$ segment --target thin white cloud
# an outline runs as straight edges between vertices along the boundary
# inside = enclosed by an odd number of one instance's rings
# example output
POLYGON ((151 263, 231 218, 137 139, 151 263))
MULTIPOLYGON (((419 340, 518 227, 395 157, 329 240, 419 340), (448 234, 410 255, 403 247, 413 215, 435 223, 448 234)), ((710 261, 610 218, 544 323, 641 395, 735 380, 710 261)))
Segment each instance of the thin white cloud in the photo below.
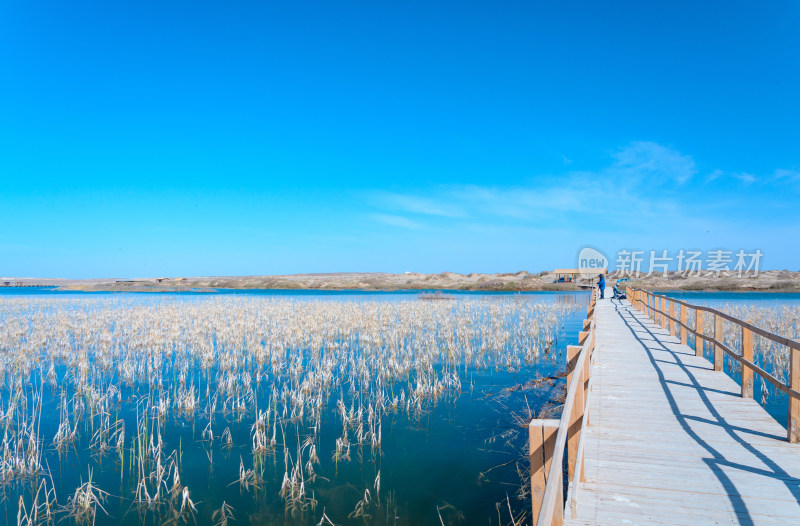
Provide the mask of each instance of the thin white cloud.
POLYGON ((409 229, 415 229, 415 230, 423 228, 422 224, 405 217, 401 216, 385 214, 371 214, 370 217, 374 220, 391 226, 409 229))
POLYGON ((746 172, 713 171, 702 179, 696 179, 698 170, 693 157, 657 143, 640 141, 632 143, 616 152, 611 163, 595 171, 572 171, 556 176, 538 176, 532 184, 515 186, 459 185, 431 187, 422 194, 377 192, 370 194, 371 204, 383 213, 372 216, 377 220, 394 226, 417 229, 421 228, 475 225, 495 226, 504 229, 519 226, 554 229, 561 227, 579 231, 596 228, 612 231, 650 231, 653 224, 669 224, 673 229, 692 228, 702 218, 720 218, 739 198, 715 189, 714 199, 687 199, 686 182, 695 179, 691 189, 692 195, 702 194, 705 185, 722 177, 738 184, 730 185, 731 192, 740 192, 742 186, 754 185, 752 190, 760 196, 766 183, 786 185, 800 180, 800 170, 778 170, 768 176, 759 176, 746 172), (422 216, 438 217, 437 222, 424 225, 415 220, 422 216))
POLYGON ((459 206, 439 199, 435 200, 430 198, 415 195, 386 192, 371 192, 370 197, 373 202, 389 210, 399 210, 407 213, 436 216, 454 218, 465 217, 467 213, 459 206))
POLYGON ((779 180, 800 181, 800 169, 777 169, 774 173, 774 178, 779 180))
POLYGON ((690 155, 685 155, 674 149, 650 141, 636 141, 616 152, 613 156, 615 161, 610 171, 633 178, 646 179, 651 182, 665 183, 674 181, 683 184, 696 175, 698 171, 694 160, 690 155))
POLYGON ((737 180, 745 184, 751 184, 757 181, 758 177, 752 174, 745 172, 727 172, 720 170, 715 170, 706 177, 706 182, 712 182, 718 179, 725 178, 737 180))
POLYGON ((535 188, 523 187, 484 187, 472 185, 458 187, 450 189, 449 194, 452 198, 464 203, 464 207, 474 212, 470 215, 491 215, 508 217, 520 219, 527 219, 551 215, 555 212, 564 212, 577 211, 585 209, 589 187, 572 182, 562 185, 535 188))

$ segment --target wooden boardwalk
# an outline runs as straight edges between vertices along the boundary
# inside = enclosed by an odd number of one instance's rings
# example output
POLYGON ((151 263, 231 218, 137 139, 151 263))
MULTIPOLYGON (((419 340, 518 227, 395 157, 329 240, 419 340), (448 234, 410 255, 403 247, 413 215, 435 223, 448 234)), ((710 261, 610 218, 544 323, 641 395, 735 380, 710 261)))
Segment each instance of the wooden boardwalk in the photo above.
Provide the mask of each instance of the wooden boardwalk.
POLYGON ((740 397, 741 387, 724 373, 712 371, 714 366, 627 303, 607 299, 598 301, 596 314, 598 328, 589 401, 589 426, 585 428, 585 482, 578 484, 574 511, 567 502, 565 525, 657 524, 662 525, 729 524, 767 524, 800 525, 800 445, 786 442, 786 429, 767 414, 755 400, 740 397))

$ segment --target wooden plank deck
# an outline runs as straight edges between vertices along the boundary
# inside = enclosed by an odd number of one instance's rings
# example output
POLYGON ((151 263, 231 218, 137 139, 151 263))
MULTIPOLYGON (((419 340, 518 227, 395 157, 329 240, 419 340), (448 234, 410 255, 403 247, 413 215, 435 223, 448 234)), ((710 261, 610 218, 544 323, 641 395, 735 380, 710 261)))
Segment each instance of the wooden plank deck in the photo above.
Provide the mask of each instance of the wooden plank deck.
POLYGON ((714 372, 711 364, 628 304, 606 299, 597 301, 597 348, 592 369, 592 390, 589 396, 590 424, 585 431, 585 482, 578 485, 575 514, 567 505, 565 525, 657 524, 662 525, 729 524, 763 524, 800 525, 800 445, 786 442, 786 430, 753 400, 740 398, 741 387, 723 372, 714 372))

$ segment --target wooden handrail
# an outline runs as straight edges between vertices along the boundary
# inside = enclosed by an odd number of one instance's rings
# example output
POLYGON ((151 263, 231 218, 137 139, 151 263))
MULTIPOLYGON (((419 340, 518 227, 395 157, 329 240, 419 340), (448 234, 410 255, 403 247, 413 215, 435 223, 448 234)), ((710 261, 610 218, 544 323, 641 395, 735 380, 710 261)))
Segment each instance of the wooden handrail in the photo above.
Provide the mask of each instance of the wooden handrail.
POLYGON ((627 291, 632 303, 636 308, 655 320, 657 316, 664 320, 668 319, 676 326, 681 328, 681 342, 685 343, 687 333, 694 334, 696 352, 698 356, 702 355, 701 341, 707 342, 714 349, 714 370, 723 371, 722 362, 723 353, 728 354, 742 366, 742 397, 752 397, 752 372, 756 373, 779 390, 789 396, 789 414, 787 430, 787 437, 790 442, 800 442, 800 342, 775 334, 713 308, 689 303, 675 298, 627 286, 627 291), (789 383, 785 383, 753 362, 752 345, 752 334, 756 334, 789 348, 790 358, 789 383), (742 331, 742 353, 737 353, 724 343, 722 325, 724 319, 740 327, 742 331), (714 335, 706 335, 702 326, 702 311, 715 315, 714 335), (684 313, 685 309, 695 309, 697 326, 693 329, 688 326, 684 313), (680 319, 674 317, 673 304, 681 305, 680 319), (670 302, 669 314, 664 302, 670 302), (651 299, 661 299, 661 309, 656 305, 660 302, 651 299))
MULTIPOLYGON (((628 287, 632 291, 641 291, 655 298, 661 298, 692 309, 714 314, 726 320, 746 328, 754 333, 788 347, 798 350, 800 350, 800 342, 770 332, 718 310, 710 307, 692 304, 678 299, 663 295, 656 294, 645 290, 628 287)), ((649 308, 663 315, 669 316, 652 305, 649 308)), ((674 318, 670 318, 676 321, 674 318)))
MULTIPOLYGON (((583 431, 579 436, 579 441, 576 456, 575 472, 578 476, 574 476, 568 487, 567 497, 572 518, 576 518, 577 510, 577 495, 579 482, 585 482, 584 453, 585 444, 583 431)), ((581 431, 588 425, 589 418, 588 403, 588 396, 591 391, 592 379, 590 378, 586 388, 587 392, 586 399, 586 407, 583 413, 581 424, 581 431)))
POLYGON ((581 343, 580 350, 574 360, 568 354, 568 369, 570 374, 567 391, 561 417, 558 422, 554 440, 552 436, 553 420, 531 420, 530 427, 531 470, 533 526, 561 525, 563 521, 564 502, 563 483, 564 452, 569 438, 571 443, 568 453, 568 485, 570 489, 570 508, 575 511, 575 501, 576 480, 580 481, 584 478, 583 455, 583 432, 588 422, 588 394, 587 383, 591 385, 589 364, 595 344, 596 321, 594 316, 595 292, 593 291, 583 329, 579 336, 581 343), (543 494, 541 490, 542 476, 545 472, 543 494), (533 448, 540 448, 542 453, 535 452, 533 448), (541 429, 550 429, 542 433, 541 429))

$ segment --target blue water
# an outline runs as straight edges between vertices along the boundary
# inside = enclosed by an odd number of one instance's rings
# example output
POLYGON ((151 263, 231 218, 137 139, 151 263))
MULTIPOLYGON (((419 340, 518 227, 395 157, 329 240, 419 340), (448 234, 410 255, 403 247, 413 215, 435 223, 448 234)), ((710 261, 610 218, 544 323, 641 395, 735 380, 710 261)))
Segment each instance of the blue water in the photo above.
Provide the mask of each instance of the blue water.
POLYGON ((81 291, 63 290, 53 287, 0 287, 0 296, 38 296, 43 295, 81 297, 95 297, 107 295, 166 296, 180 297, 229 295, 291 297, 300 299, 306 297, 320 298, 353 299, 362 298, 367 299, 394 300, 412 299, 422 294, 430 294, 441 293, 449 296, 472 297, 504 297, 523 296, 546 300, 563 297, 588 298, 587 291, 467 291, 459 289, 406 289, 381 291, 352 289, 344 290, 274 289, 206 289, 175 292, 176 291, 81 291))
POLYGON ((707 306, 712 306, 728 304, 745 304, 757 306, 800 305, 800 293, 780 293, 758 292, 704 292, 682 291, 667 291, 662 294, 692 303, 707 306))
MULTIPOLYGON (((528 430, 512 417, 529 409, 535 413, 556 395, 564 382, 560 380, 534 388, 516 388, 535 377, 552 375, 564 368, 566 345, 575 344, 589 295, 585 292, 546 292, 526 293, 445 291, 456 298, 507 299, 515 296, 525 301, 566 303, 580 307, 561 321, 553 354, 515 372, 488 367, 463 372, 464 390, 443 400, 416 420, 401 412, 383 421, 383 443, 379 457, 372 459, 370 449, 353 449, 351 462, 332 463, 333 440, 342 431, 330 405, 322 421, 317 480, 309 488, 319 503, 316 509, 289 514, 278 494, 284 470, 282 452, 264 459, 262 487, 243 492, 234 481, 238 478, 240 457, 247 466, 253 463, 250 442, 251 416, 238 422, 220 418, 215 431, 217 438, 225 427, 230 429, 234 447, 223 447, 219 441, 209 449, 200 437, 206 422, 197 414, 191 418, 169 415, 163 425, 164 451, 180 450, 180 474, 198 508, 196 519, 199 524, 213 524, 212 512, 224 503, 234 506, 235 524, 317 524, 323 510, 337 524, 368 524, 439 525, 439 512, 445 524, 509 524, 508 503, 517 517, 530 508, 530 500, 516 498, 520 483, 519 470, 528 467, 524 452, 528 430), (368 518, 349 518, 356 502, 363 497, 364 488, 373 488, 368 518), (381 492, 377 496, 373 481, 379 469, 381 477, 381 492)), ((121 458, 114 452, 96 456, 87 446, 92 429, 87 421, 81 424, 78 443, 60 453, 49 444, 58 427, 58 397, 61 388, 52 388, 46 382, 40 385, 45 397, 41 429, 44 451, 61 506, 91 472, 94 483, 110 494, 104 504, 109 515, 99 512, 95 524, 160 524, 175 518, 165 509, 143 511, 131 502, 136 483, 130 475, 130 447, 121 458)), ((117 292, 66 292, 34 288, 0 290, 0 299, 23 297, 74 300, 90 299, 123 300, 145 305, 198 300, 219 296, 249 296, 286 297, 297 300, 357 302, 415 300, 420 291, 373 292, 369 291, 237 290, 155 293, 117 292)), ((19 481, 5 485, 4 518, 10 524, 16 520, 19 495, 29 501, 36 492, 36 486, 19 481)), ((123 405, 117 417, 125 421, 129 442, 136 425, 136 415, 123 405)), ((123 401, 151 395, 122 387, 123 401)), ((270 399, 267 385, 257 393, 260 407, 266 407, 270 399)), ((298 440, 288 435, 287 448, 293 455, 298 440)), ((205 391, 204 378, 194 378, 201 394, 205 391)), ((9 391, 2 390, 4 407, 9 391)))

